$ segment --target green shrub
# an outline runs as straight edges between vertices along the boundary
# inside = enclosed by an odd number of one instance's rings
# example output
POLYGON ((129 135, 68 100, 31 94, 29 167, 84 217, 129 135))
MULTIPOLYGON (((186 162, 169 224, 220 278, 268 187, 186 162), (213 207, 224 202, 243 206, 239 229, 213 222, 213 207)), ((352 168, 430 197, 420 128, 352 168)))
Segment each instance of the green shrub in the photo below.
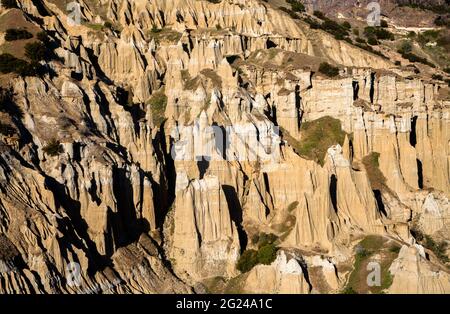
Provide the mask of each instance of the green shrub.
POLYGON ((324 62, 320 64, 319 68, 319 72, 326 75, 330 77, 337 77, 335 76, 339 75, 339 69, 325 62, 324 62))
MULTIPOLYGON (((417 1, 404 1, 397 4, 400 6, 404 6, 414 8, 418 8, 424 10, 429 10, 435 13, 440 14, 450 13, 450 6, 448 6, 448 1, 447 4, 437 4, 432 2, 434 1, 421 1, 424 3, 421 3, 417 1)), ((439 1, 435 1, 433 2, 437 2, 439 1)))
POLYGON ((348 30, 349 30, 353 27, 351 25, 348 21, 344 21, 342 24, 342 28, 343 27, 348 30))
POLYGON ((0 121, 0 134, 4 135, 5 136, 11 136, 15 134, 15 129, 9 125, 3 124, 0 121))
POLYGON ((398 254, 400 251, 401 247, 397 245, 394 245, 390 247, 389 250, 390 252, 398 254))
POLYGON ((311 18, 309 17, 307 17, 303 19, 306 23, 308 23, 311 29, 320 29, 321 27, 321 25, 311 18))
POLYGON ((388 26, 388 24, 386 20, 381 20, 380 22, 380 26, 383 28, 387 28, 388 26))
POLYGON ((372 36, 368 38, 367 43, 370 45, 375 46, 373 45, 378 45, 378 42, 376 38, 372 36))
POLYGON ((357 250, 356 254, 357 258, 362 258, 360 259, 370 256, 371 252, 364 248, 359 248, 359 250, 357 250))
POLYGON ((0 111, 5 111, 4 109, 6 104, 11 103, 13 100, 14 93, 12 88, 4 88, 0 86, 0 111))
POLYGON ((359 294, 350 286, 346 286, 348 287, 345 287, 343 291, 342 290, 341 294, 359 294))
POLYGON ((412 53, 412 44, 408 41, 404 41, 401 45, 397 52, 401 54, 403 58, 407 59, 411 62, 419 62, 427 65, 434 68, 436 66, 430 62, 425 58, 420 57, 412 53))
POLYGON ((297 0, 287 0, 285 1, 291 5, 291 10, 295 12, 303 12, 305 11, 305 7, 302 3, 297 0))
POLYGON ((433 74, 432 77, 432 79, 437 80, 443 81, 443 76, 439 74, 433 74))
POLYGON ((255 244, 258 244, 258 248, 260 248, 264 246, 274 244, 278 239, 278 238, 275 234, 269 233, 271 234, 262 233, 257 237, 257 242, 256 240, 255 244))
POLYGON ((243 273, 250 271, 253 267, 257 265, 258 261, 258 252, 254 250, 245 250, 241 255, 236 265, 237 269, 243 273))
POLYGON ((308 159, 313 160, 322 165, 324 164, 324 161, 328 148, 333 145, 338 144, 343 145, 346 133, 342 130, 340 121, 328 116, 312 121, 302 122, 300 130, 301 137, 301 141, 291 140, 291 144, 294 148, 294 150, 300 155, 308 159))
POLYGON ((377 27, 368 26, 364 28, 364 34, 367 38, 374 37, 379 40, 392 40, 394 39, 394 35, 386 29, 378 27, 377 27))
POLYGON ((413 31, 409 31, 407 35, 408 38, 415 38, 417 34, 413 31))
POLYGON ((277 254, 277 250, 278 250, 274 244, 269 244, 262 246, 258 251, 257 256, 258 264, 270 265, 276 258, 277 254))
POLYGON ((417 242, 424 246, 426 248, 432 251, 436 256, 439 259, 444 263, 450 262, 449 258, 446 254, 448 244, 445 240, 438 243, 430 236, 423 233, 421 229, 415 224, 410 228, 411 235, 415 238, 417 242))
POLYGON ((446 251, 448 246, 448 242, 442 241, 439 243, 435 242, 430 236, 426 235, 425 236, 423 244, 426 248, 430 249, 443 263, 447 263, 450 261, 447 255, 446 256, 446 251))
POLYGON ((412 46, 411 42, 407 41, 403 41, 399 49, 398 50, 399 53, 404 54, 411 53, 412 51, 412 46))
POLYGON ((394 34, 385 29, 381 28, 377 28, 375 34, 377 38, 377 39, 382 40, 393 40, 394 38, 394 34))
POLYGON ((21 62, 25 62, 26 64, 26 61, 18 59, 10 54, 5 53, 0 55, 0 72, 5 73, 10 73, 15 71, 17 67, 21 62))
POLYGON ((36 62, 38 61, 45 60, 47 57, 48 50, 44 43, 39 41, 29 43, 25 45, 25 56, 31 60, 36 62))
POLYGON ((45 44, 47 44, 51 41, 50 40, 46 32, 44 31, 40 31, 42 32, 37 33, 36 38, 40 41, 45 44))
POLYGON ((15 57, 10 54, 5 53, 0 55, 0 72, 5 74, 14 72, 22 76, 33 76, 37 74, 40 65, 34 62, 29 63, 26 61, 15 57))
POLYGON ((33 37, 33 35, 28 31, 24 29, 7 29, 6 32, 5 37, 4 37, 6 41, 13 41, 18 40, 29 39, 33 37))
POLYGON ((326 18, 325 17, 325 21, 322 23, 321 28, 326 31, 332 34, 337 38, 335 39, 344 39, 347 35, 348 37, 348 30, 344 27, 338 23, 330 19, 326 18))
POLYGON ((358 37, 355 39, 357 43, 366 44, 366 40, 362 38, 358 37))
POLYGON ((445 16, 438 16, 434 21, 434 23, 436 26, 445 27, 450 27, 450 18, 445 16))
POLYGON ((43 150, 47 155, 52 156, 56 156, 62 153, 63 152, 63 148, 61 144, 58 140, 54 139, 52 139, 47 145, 43 147, 43 150))
POLYGON ((249 271, 255 266, 259 264, 270 265, 276 258, 278 249, 275 244, 278 239, 277 235, 271 234, 261 233, 252 237, 252 243, 258 246, 258 250, 249 249, 244 251, 241 255, 238 261, 236 266, 238 270, 244 273, 249 271))
POLYGON ((23 114, 22 110, 17 105, 14 101, 14 92, 12 88, 6 88, 0 87, 0 111, 8 114, 9 116, 17 118, 22 118, 23 114))
POLYGON ((1 5, 5 8, 7 9, 16 8, 18 7, 17 4, 16 0, 1 0, 1 5))
POLYGON ((385 59, 388 59, 385 55, 378 51, 373 49, 372 46, 365 44, 360 43, 356 43, 355 45, 360 48, 370 52, 379 56, 385 59))
POLYGON ((325 19, 325 16, 323 12, 319 11, 315 11, 314 10, 313 15, 320 19, 325 19))
POLYGON ((279 6, 281 7, 278 7, 278 9, 285 12, 293 19, 297 19, 301 18, 297 15, 297 13, 290 9, 283 7, 279 6))
POLYGON ((404 53, 403 52, 402 57, 410 61, 411 62, 417 62, 422 63, 429 66, 434 68, 436 66, 430 62, 425 58, 420 57, 412 53, 404 53))
POLYGON ((154 34, 158 33, 162 31, 162 29, 160 29, 155 25, 154 24, 151 30, 151 33, 155 33, 154 34))

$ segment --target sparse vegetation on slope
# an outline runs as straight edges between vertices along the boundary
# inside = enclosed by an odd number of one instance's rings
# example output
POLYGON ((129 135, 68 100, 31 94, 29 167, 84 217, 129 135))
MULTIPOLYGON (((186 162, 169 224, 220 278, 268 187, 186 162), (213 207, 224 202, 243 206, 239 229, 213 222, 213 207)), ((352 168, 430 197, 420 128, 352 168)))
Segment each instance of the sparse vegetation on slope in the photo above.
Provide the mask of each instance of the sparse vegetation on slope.
POLYGON ((259 264, 270 265, 276 258, 278 250, 275 243, 279 239, 275 235, 262 233, 261 234, 253 238, 252 241, 258 248, 257 250, 251 249, 245 250, 241 255, 237 263, 236 268, 243 273, 250 271, 254 267, 259 264))
POLYGON ((37 74, 38 65, 34 63, 29 63, 26 61, 15 57, 10 54, 5 53, 0 55, 0 73, 10 73, 14 72, 22 76, 33 76, 37 74))
POLYGON ((63 152, 64 151, 62 146, 60 142, 58 140, 54 139, 52 139, 47 145, 43 147, 43 150, 47 155, 52 156, 57 156, 63 152))
POLYGON ((302 156, 315 161, 322 165, 324 164, 324 161, 328 148, 336 144, 343 145, 346 133, 342 130, 340 121, 331 117, 327 116, 316 120, 304 122, 301 125, 300 134, 301 138, 293 144, 294 149, 302 156))
POLYGON ((14 92, 12 88, 8 88, 0 87, 0 112, 2 112, 7 113, 10 117, 19 119, 22 118, 23 114, 22 110, 20 109, 14 101, 14 92))
POLYGON ((384 188, 385 188, 385 183, 386 179, 383 174, 379 168, 379 160, 380 154, 376 152, 373 152, 368 155, 364 157, 362 161, 367 172, 370 183, 373 190, 380 190, 384 188))
POLYGON ((16 0, 2 0, 1 3, 2 6, 7 9, 17 8, 17 4, 16 0))
POLYGON ((149 105, 152 113, 153 121, 154 124, 159 126, 160 125, 164 122, 165 118, 165 111, 167 104, 167 97, 164 93, 164 91, 158 91, 153 94, 148 102, 149 105))
POLYGON ((319 72, 326 75, 330 77, 335 77, 339 75, 339 69, 325 62, 323 63, 321 63, 319 67, 319 72))
POLYGON ((0 134, 1 134, 5 136, 11 136, 15 134, 15 129, 9 125, 5 124, 4 124, 0 122, 0 134))
POLYGON ((355 260, 353 266, 353 270, 349 277, 345 287, 341 293, 348 294, 382 293, 392 285, 393 278, 389 271, 389 268, 394 260, 398 255, 399 245, 391 242, 381 236, 369 235, 359 242, 356 248, 355 260), (370 287, 367 282, 367 278, 371 270, 367 270, 367 265, 371 262, 375 262, 380 265, 381 285, 370 287))
POLYGON ((446 253, 448 247, 448 243, 444 240, 439 242, 435 241, 430 235, 426 235, 415 222, 410 229, 411 235, 415 238, 417 242, 424 246, 426 248, 432 251, 440 261, 444 264, 449 264, 450 260, 446 253))
POLYGON ((33 37, 33 35, 28 31, 24 29, 8 29, 6 32, 5 37, 4 37, 6 41, 12 41, 25 39, 29 39, 33 37))

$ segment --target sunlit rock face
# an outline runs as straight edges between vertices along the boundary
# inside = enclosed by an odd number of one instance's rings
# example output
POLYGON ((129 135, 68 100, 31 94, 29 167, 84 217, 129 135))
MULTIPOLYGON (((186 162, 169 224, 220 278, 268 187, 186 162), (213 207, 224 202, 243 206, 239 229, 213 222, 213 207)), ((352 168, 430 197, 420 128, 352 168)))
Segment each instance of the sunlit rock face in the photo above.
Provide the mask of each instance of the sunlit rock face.
POLYGON ((349 287, 361 247, 388 270, 393 281, 381 291, 392 293, 450 293, 445 244, 437 251, 420 245, 449 242, 450 154, 450 103, 446 84, 396 66, 388 59, 359 48, 290 17, 270 3, 253 0, 223 0, 218 3, 200 0, 124 0, 80 1, 81 24, 71 22, 67 9, 55 0, 34 1, 18 0, 18 9, 0 9, 0 15, 12 14, 28 17, 27 22, 48 34, 53 57, 42 63, 43 75, 25 76, 0 74, 2 108, 0 117, 0 293, 186 293, 211 291, 254 293, 337 293, 349 287), (332 78, 318 72, 319 64, 325 61, 339 67, 339 74, 332 78), (382 245, 367 244, 375 236, 382 245))

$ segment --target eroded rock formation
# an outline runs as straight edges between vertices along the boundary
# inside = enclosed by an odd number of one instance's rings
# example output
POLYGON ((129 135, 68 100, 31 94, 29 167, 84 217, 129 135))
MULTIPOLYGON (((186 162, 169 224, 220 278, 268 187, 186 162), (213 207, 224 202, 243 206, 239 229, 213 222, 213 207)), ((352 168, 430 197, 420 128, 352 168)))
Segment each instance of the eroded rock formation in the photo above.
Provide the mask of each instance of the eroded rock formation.
POLYGON ((80 1, 83 23, 73 25, 60 2, 18 0, 19 9, 2 9, 1 14, 19 14, 48 34, 55 58, 41 62, 45 70, 42 75, 23 77, 9 74, 7 84, 2 83, 2 100, 16 109, 0 111, 0 122, 10 124, 13 131, 0 133, 0 293, 178 293, 201 292, 206 280, 220 277, 226 282, 239 282, 239 292, 260 293, 336 293, 343 290, 352 272, 357 240, 375 234, 403 246, 389 269, 394 282, 384 290, 394 293, 450 293, 444 252, 417 253, 417 231, 440 243, 449 241, 450 153, 450 104, 447 85, 409 72, 378 56, 293 19, 270 4, 254 0, 223 0, 219 4, 195 0, 124 0, 80 1), (274 260, 241 272, 236 265, 246 250, 261 250, 253 238, 261 234, 273 234, 277 252, 274 260), (339 65, 340 74, 332 79, 316 72, 322 60, 339 65), (322 131, 330 129, 338 140, 329 143, 312 131, 318 124, 322 131))

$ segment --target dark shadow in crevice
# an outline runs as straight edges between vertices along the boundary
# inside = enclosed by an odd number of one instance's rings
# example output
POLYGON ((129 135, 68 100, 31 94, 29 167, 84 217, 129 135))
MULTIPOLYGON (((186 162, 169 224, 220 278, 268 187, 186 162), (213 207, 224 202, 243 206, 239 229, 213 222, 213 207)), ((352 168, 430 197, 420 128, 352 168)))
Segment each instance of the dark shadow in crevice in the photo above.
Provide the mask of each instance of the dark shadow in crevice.
POLYGON ((375 73, 371 73, 370 78, 370 91, 369 93, 370 97, 370 101, 373 105, 374 101, 375 87, 375 81, 376 75, 375 73))
POLYGON ((243 213, 241 205, 238 196, 234 187, 229 185, 224 185, 222 186, 226 199, 230 212, 230 218, 235 224, 237 228, 239 239, 241 250, 241 252, 245 251, 248 242, 248 238, 246 233, 242 226, 243 218, 243 213))
MULTIPOLYGON (((265 190, 268 195, 270 195, 270 188, 268 175, 267 173, 263 173, 264 182, 265 190)), ((268 206, 265 206, 265 216, 267 217, 270 213, 270 208, 269 210, 268 206)))
POLYGON ((38 0, 32 0, 33 5, 34 5, 38 12, 41 16, 47 17, 51 15, 49 11, 42 1, 38 0))
POLYGON ((230 65, 234 63, 237 59, 240 59, 240 56, 236 55, 232 55, 230 56, 226 56, 227 61, 230 65))
POLYGON ((336 214, 338 210, 337 205, 337 179, 335 175, 333 174, 330 179, 330 184, 329 189, 331 201, 335 212, 336 214))
POLYGON ((353 99, 354 101, 358 99, 359 95, 359 85, 358 81, 354 81, 352 82, 353 90, 353 99))
POLYGON ((309 290, 311 290, 313 286, 312 286, 308 270, 308 266, 306 262, 303 258, 300 258, 298 261, 300 266, 302 269, 303 274, 306 281, 309 287, 309 290))
POLYGON ((140 235, 143 233, 144 227, 143 220, 138 218, 136 213, 135 202, 133 195, 133 190, 132 183, 129 178, 128 173, 125 169, 117 168, 113 168, 113 191, 116 199, 118 212, 108 212, 108 219, 112 223, 108 223, 108 227, 111 226, 112 230, 109 230, 114 233, 115 242, 118 247, 126 246, 138 240, 140 235))
POLYGON ((382 195, 380 190, 373 190, 374 196, 376 200, 378 207, 378 208, 382 214, 386 217, 387 217, 387 213, 385 207, 385 206, 382 200, 382 195))
POLYGON ((101 270, 113 264, 108 255, 102 256, 98 251, 95 242, 93 242, 88 233, 88 225, 81 215, 80 210, 82 205, 68 196, 65 192, 65 187, 53 178, 46 176, 45 179, 45 186, 54 194, 55 204, 56 208, 60 207, 64 208, 69 218, 63 218, 57 221, 61 230, 66 229, 64 237, 68 237, 68 242, 80 249, 87 247, 84 251, 88 259, 88 266, 87 273, 94 276, 96 272, 101 270), (73 231, 71 226, 73 226, 73 231))
MULTIPOLYGON (((155 182, 151 177, 154 196, 155 216, 156 227, 162 229, 166 216, 175 199, 176 176, 177 178, 174 161, 170 152, 166 154, 167 149, 166 140, 164 132, 164 127, 162 126, 153 141, 153 145, 157 159, 160 163, 162 168, 161 171, 166 175, 160 177, 160 182, 155 182)), ((173 144, 173 139, 170 137, 170 148, 173 144)))
POLYGON ((278 46, 276 43, 269 39, 267 39, 266 44, 266 49, 275 48, 279 47, 278 46))
POLYGON ((418 117, 416 116, 414 116, 411 121, 411 127, 410 138, 410 142, 411 146, 416 147, 417 142, 417 138, 416 131, 417 121, 418 117))
POLYGON ((199 172, 199 178, 202 179, 203 179, 209 167, 209 158, 202 156, 201 156, 197 158, 197 165, 199 172))
POLYGON ((300 87, 298 84, 295 88, 295 102, 296 112, 298 113, 297 122, 297 127, 300 128, 301 124, 301 102, 300 87))
POLYGON ((418 159, 416 159, 417 164, 418 182, 418 187, 421 189, 423 189, 424 185, 423 184, 423 169, 422 162, 418 159))
POLYGON ((228 158, 226 158, 227 151, 230 145, 229 140, 227 136, 227 131, 225 127, 217 125, 217 123, 214 123, 214 131, 215 147, 216 149, 220 154, 224 161, 228 158))

